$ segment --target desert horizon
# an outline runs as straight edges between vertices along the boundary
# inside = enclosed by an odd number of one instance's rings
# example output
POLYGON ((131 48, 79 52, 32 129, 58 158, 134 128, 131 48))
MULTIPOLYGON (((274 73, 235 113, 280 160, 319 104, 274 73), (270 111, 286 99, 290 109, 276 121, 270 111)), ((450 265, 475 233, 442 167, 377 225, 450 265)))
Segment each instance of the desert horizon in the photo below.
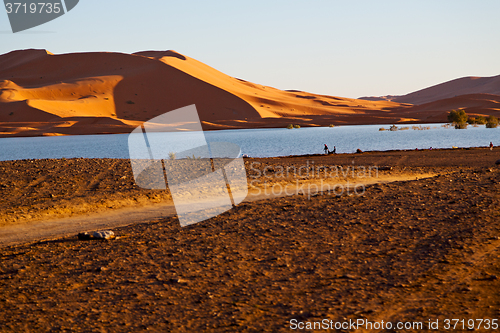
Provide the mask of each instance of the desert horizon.
POLYGON ((472 116, 500 116, 500 75, 487 78, 470 77, 456 79, 401 96, 351 98, 322 95, 295 90, 284 91, 229 76, 205 64, 174 51, 144 51, 131 54, 104 52, 74 53, 55 55, 45 50, 19 50, 0 55, 0 137, 128 133, 144 122, 161 114, 192 104, 196 104, 204 130, 260 128, 282 128, 292 123, 305 127, 376 124, 447 123, 447 114, 454 109, 463 109, 472 116))

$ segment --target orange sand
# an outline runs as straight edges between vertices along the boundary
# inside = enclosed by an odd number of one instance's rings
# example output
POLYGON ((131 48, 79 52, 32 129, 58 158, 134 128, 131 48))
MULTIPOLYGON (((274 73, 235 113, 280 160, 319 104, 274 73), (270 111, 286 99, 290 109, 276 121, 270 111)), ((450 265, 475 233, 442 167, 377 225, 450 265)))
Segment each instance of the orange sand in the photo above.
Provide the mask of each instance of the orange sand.
POLYGON ((291 123, 303 126, 319 126, 351 124, 380 124, 410 122, 444 122, 451 105, 459 107, 466 104, 479 114, 500 114, 499 95, 482 95, 446 100, 442 104, 416 106, 389 101, 371 101, 313 94, 300 91, 284 91, 234 78, 218 71, 196 60, 172 51, 148 51, 131 54, 97 52, 54 55, 44 50, 21 50, 0 55, 0 137, 81 134, 127 133, 143 122, 163 113, 195 103, 205 130, 239 128, 284 127, 291 123))

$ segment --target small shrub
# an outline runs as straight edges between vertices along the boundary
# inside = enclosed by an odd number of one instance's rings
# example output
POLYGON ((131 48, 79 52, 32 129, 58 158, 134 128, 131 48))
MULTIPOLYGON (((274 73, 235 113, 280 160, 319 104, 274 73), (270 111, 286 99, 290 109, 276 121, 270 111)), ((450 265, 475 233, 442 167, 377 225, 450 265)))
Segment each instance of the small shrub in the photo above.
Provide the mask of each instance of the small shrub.
POLYGON ((483 116, 478 116, 476 119, 476 124, 485 124, 487 123, 487 119, 483 116))
POLYGON ((379 128, 379 131, 385 131, 386 129, 382 127, 383 128, 379 128))
MULTIPOLYGON (((423 126, 421 125, 417 126, 413 125, 412 128, 414 130, 429 130, 432 128, 429 126, 423 126)), ((438 127, 433 127, 436 128, 438 127)))
POLYGON ((175 160, 176 158, 176 153, 174 152, 169 152, 169 153, 168 155, 170 160, 175 160))
POLYGON ((496 128, 498 126, 499 122, 497 118, 493 116, 490 115, 487 119, 486 126, 486 128, 496 128))
POLYGON ((476 124, 477 124, 477 121, 475 117, 471 117, 469 116, 467 120, 468 125, 469 124, 473 124, 471 125, 476 124))
POLYGON ((331 124, 328 126, 331 128, 335 127, 335 125, 331 124))
POLYGON ((287 129, 293 129, 294 125, 293 127, 293 124, 289 124, 287 127, 287 129))
POLYGON ((468 125, 466 122, 462 122, 464 123, 454 123, 455 130, 456 129, 466 129, 468 125))
POLYGON ((298 128, 296 129, 300 128, 300 125, 294 125, 294 128, 298 128))

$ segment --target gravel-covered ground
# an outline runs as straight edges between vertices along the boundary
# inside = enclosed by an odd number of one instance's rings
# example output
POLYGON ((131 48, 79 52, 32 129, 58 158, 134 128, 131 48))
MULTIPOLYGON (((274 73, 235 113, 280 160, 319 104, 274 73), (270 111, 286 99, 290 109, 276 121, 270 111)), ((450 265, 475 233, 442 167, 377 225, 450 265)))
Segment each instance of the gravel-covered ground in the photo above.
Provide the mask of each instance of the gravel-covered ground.
MULTIPOLYGON (((419 175, 423 173, 440 174, 436 177, 372 185, 359 195, 324 193, 311 197, 300 195, 243 203, 232 210, 212 219, 181 229, 176 217, 115 229, 118 239, 107 241, 81 241, 74 237, 1 248, 0 257, 0 332, 36 331, 115 332, 191 332, 210 331, 225 332, 292 331, 292 325, 329 319, 335 322, 364 319, 374 322, 422 322, 425 331, 429 320, 439 320, 439 331, 445 331, 446 319, 465 319, 453 331, 467 331, 470 319, 491 319, 500 319, 500 194, 499 190, 500 170, 494 163, 500 155, 485 149, 381 152, 346 155, 247 160, 247 164, 256 161, 277 170, 279 165, 302 164, 312 160, 317 165, 392 166, 386 173, 419 175)), ((110 198, 126 198, 153 195, 134 187, 130 172, 124 161, 66 160, 88 171, 73 172, 77 181, 73 182, 69 171, 65 178, 61 161, 1 162, 2 212, 36 205, 36 188, 22 185, 45 176, 46 192, 39 188, 39 193, 51 192, 58 199, 71 184, 85 184, 87 190, 73 190, 86 200, 103 196, 110 198), (96 163, 111 163, 107 173, 96 167, 96 163), (101 175, 100 182, 91 182, 95 174, 101 175), (4 176, 15 174, 15 167, 24 177, 4 176), (50 180, 51 166, 58 178, 50 180), (24 163, 34 163, 33 169, 26 168, 24 163)), ((414 329, 395 329, 391 331, 421 331, 416 325, 414 329)))

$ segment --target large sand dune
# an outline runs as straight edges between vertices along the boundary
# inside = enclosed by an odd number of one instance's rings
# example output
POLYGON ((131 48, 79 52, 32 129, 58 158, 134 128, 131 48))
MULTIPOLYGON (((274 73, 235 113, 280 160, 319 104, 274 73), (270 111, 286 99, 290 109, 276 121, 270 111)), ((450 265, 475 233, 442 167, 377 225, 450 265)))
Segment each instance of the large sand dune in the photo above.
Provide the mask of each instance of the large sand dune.
POLYGON ((429 103, 444 99, 447 99, 463 95, 478 94, 487 94, 500 95, 500 75, 496 76, 490 77, 465 77, 452 80, 423 89, 401 96, 395 95, 391 95, 376 97, 361 97, 360 99, 372 101, 391 101, 401 103, 408 103, 418 105, 429 103))
MULTIPOLYGON (((423 111, 409 104, 390 101, 371 101, 313 94, 300 91, 284 91, 231 77, 196 60, 172 51, 147 51, 130 54, 97 52, 56 55, 44 50, 19 50, 0 56, 0 136, 26 136, 113 133, 127 133, 143 122, 169 111, 192 104, 196 105, 205 129, 255 128, 264 127, 283 127, 291 123, 303 126, 318 126, 350 124, 379 124, 413 122, 446 121, 446 107, 440 109, 423 111)), ((495 107, 486 110, 499 113, 495 107)), ((480 107, 477 112, 484 113, 480 107)), ((497 96, 490 99, 498 100, 497 96)))

